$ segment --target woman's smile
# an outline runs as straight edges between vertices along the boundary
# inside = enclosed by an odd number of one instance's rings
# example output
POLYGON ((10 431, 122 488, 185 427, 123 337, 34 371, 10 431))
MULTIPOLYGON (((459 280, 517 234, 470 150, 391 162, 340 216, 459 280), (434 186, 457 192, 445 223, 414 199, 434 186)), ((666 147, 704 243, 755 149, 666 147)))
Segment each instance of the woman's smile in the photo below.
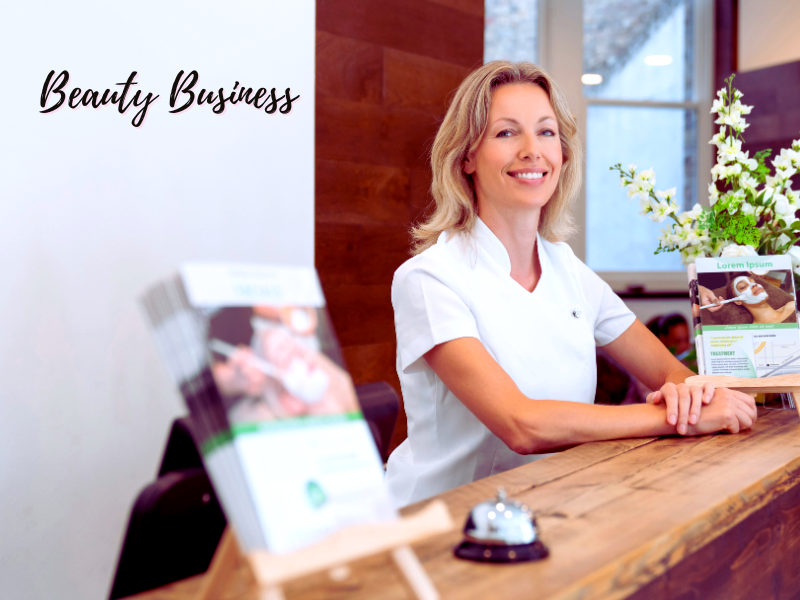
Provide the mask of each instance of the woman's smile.
POLYGON ((544 184, 548 172, 543 169, 520 169, 518 170, 511 171, 507 174, 525 185, 531 185, 538 186, 544 184))

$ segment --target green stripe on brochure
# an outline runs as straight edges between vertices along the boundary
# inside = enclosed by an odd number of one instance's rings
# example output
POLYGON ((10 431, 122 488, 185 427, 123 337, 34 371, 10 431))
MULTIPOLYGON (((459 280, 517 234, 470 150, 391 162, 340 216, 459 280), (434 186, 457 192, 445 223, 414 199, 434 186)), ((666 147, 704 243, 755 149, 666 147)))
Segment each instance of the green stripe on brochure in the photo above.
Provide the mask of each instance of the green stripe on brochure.
POLYGON ((232 441, 233 437, 230 431, 226 431, 215 435, 203 442, 201 446, 201 452, 203 456, 208 456, 220 447, 232 441))
POLYGON ((359 411, 353 411, 331 415, 307 416, 293 418, 268 421, 242 423, 232 424, 231 431, 234 437, 241 435, 271 431, 279 431, 319 426, 325 426, 350 421, 363 419, 363 414, 359 411))
POLYGON ((725 331, 765 330, 780 329, 798 329, 798 323, 775 323, 773 324, 747 324, 725 325, 702 325, 702 332, 725 331))

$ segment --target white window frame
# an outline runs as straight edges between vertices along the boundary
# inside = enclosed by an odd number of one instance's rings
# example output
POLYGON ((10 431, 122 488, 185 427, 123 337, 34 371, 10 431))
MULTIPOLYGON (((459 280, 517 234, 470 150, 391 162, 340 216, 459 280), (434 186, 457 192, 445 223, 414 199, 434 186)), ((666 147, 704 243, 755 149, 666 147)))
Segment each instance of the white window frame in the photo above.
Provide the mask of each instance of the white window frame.
MULTIPOLYGON (((714 125, 709 111, 714 96, 713 83, 714 48, 714 15, 713 0, 694 0, 694 74, 695 88, 690 102, 657 102, 610 100, 584 97, 580 79, 583 72, 583 0, 538 0, 538 62, 558 81, 577 120, 583 148, 586 148, 587 106, 594 105, 681 108, 695 110, 697 133, 696 199, 706 207, 708 203, 708 186, 711 181, 710 170, 712 166, 713 152, 707 141, 714 135, 714 125)), ((679 271, 597 272, 615 291, 622 292, 641 287, 645 292, 686 290, 687 276, 685 269, 679 271)), ((569 241, 577 256, 586 261, 586 196, 585 177, 575 216, 581 232, 569 241)), ((621 189, 619 202, 625 202, 625 196, 621 189)), ((653 251, 657 246, 657 240, 653 238, 653 251)))

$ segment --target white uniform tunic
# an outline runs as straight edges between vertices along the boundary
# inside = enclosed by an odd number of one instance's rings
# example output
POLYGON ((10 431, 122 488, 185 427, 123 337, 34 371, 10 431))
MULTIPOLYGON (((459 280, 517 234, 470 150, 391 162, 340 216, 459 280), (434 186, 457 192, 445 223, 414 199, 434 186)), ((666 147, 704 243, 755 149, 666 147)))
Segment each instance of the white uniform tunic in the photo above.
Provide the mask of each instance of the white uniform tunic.
POLYGON ((423 355, 438 344, 462 337, 476 337, 528 398, 593 403, 596 386, 595 346, 613 342, 636 318, 607 284, 578 259, 566 243, 550 243, 539 237, 537 243, 542 275, 534 291, 530 293, 510 277, 510 259, 499 238, 478 218, 471 244, 465 236, 442 233, 435 245, 404 263, 395 274, 392 291, 397 339, 397 365, 408 422, 408 438, 388 457, 387 484, 398 508, 473 481, 537 460, 544 455, 519 455, 507 447, 456 398, 429 367, 423 355))

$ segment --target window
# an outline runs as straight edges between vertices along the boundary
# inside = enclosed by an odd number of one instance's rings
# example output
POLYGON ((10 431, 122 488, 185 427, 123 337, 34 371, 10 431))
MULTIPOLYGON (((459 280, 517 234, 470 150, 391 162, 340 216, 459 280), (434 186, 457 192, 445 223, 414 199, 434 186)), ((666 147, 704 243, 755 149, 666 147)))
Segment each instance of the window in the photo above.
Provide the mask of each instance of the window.
POLYGON ((493 60, 503 60, 536 62, 538 56, 537 41, 537 23, 538 19, 537 0, 485 0, 484 56, 484 62, 489 62, 493 60))
POLYGON ((653 255, 662 225, 641 216, 638 200, 629 202, 616 174, 608 169, 611 165, 636 163, 639 169, 655 168, 658 189, 677 188, 677 201, 687 209, 695 203, 707 204, 707 188, 713 153, 707 143, 714 131, 709 112, 713 92, 711 88, 713 3, 707 0, 486 0, 485 59, 535 60, 549 71, 561 86, 585 136, 586 162, 585 194, 577 215, 586 236, 569 240, 573 250, 618 291, 637 285, 656 290, 685 290, 686 275, 677 253, 653 255), (593 75, 594 85, 580 83, 583 75, 593 75), (529 49, 534 39, 535 54, 529 49))
POLYGON ((624 0, 584 0, 584 95, 587 101, 586 154, 586 261, 595 271, 674 271, 682 269, 678 253, 653 255, 657 236, 662 225, 641 217, 638 199, 627 203, 616 176, 608 168, 615 163, 637 163, 640 170, 652 167, 656 171, 657 189, 677 188, 676 200, 686 211, 696 203, 695 158, 697 143, 696 116, 697 106, 693 101, 693 0, 656 0, 631 3, 624 0), (595 84, 585 84, 587 77, 594 76, 595 84))

